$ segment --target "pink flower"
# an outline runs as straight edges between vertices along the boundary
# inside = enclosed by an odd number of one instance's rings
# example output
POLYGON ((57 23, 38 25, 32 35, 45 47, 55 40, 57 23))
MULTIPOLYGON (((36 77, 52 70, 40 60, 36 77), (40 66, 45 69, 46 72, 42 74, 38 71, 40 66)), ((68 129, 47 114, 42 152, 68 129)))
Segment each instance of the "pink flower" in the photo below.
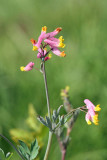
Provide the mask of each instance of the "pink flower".
POLYGON ((23 71, 29 71, 33 69, 34 63, 33 62, 29 62, 25 67, 23 66, 20 67, 20 70, 23 71))
POLYGON ((59 47, 64 48, 65 46, 64 42, 63 44, 64 40, 62 36, 60 36, 59 39, 53 37, 51 38, 45 39, 44 42, 48 44, 52 47, 59 47))
POLYGON ((88 110, 86 114, 85 119, 89 126, 90 124, 91 126, 91 122, 92 122, 96 125, 98 125, 99 120, 98 119, 98 111, 99 111, 102 109, 99 107, 100 105, 95 106, 90 100, 86 99, 85 98, 84 103, 85 103, 88 110))
POLYGON ((35 51, 39 49, 42 42, 46 33, 47 27, 45 26, 43 27, 42 28, 41 33, 38 39, 38 42, 34 44, 33 49, 33 51, 35 51))
POLYGON ((52 32, 45 34, 44 38, 46 39, 49 38, 56 36, 62 29, 63 28, 59 27, 57 28, 52 32))
POLYGON ((31 41, 33 45, 33 51, 34 51, 38 50, 37 57, 37 58, 41 58, 43 60, 51 59, 49 58, 45 58, 51 50, 55 55, 57 55, 63 57, 65 57, 66 53, 65 55, 64 50, 62 53, 59 49, 58 51, 58 47, 64 48, 65 47, 64 40, 62 36, 58 37, 60 38, 58 39, 53 36, 56 36, 62 29, 63 28, 58 28, 53 31, 54 32, 46 33, 47 29, 47 27, 45 26, 41 28, 43 29, 42 30, 37 42, 35 40, 31 39, 31 41), (48 45, 50 48, 51 49, 47 51, 46 48, 48 45))
POLYGON ((61 57, 65 57, 66 55, 64 51, 61 52, 57 47, 53 47, 55 48, 52 48, 52 52, 56 55, 61 57))

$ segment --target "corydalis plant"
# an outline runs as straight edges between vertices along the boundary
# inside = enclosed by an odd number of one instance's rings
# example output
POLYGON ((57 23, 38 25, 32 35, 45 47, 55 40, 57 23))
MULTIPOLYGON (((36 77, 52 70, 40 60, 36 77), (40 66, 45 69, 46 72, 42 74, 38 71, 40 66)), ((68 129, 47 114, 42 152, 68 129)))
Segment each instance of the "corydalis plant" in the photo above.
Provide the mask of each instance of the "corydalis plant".
MULTIPOLYGON (((46 152, 44 158, 44 160, 47 160, 50 148, 52 138, 52 134, 55 130, 55 128, 53 128, 52 119, 50 109, 50 105, 48 91, 47 81, 45 67, 45 62, 51 58, 51 55, 49 53, 50 51, 56 55, 61 57, 65 57, 66 55, 64 51, 60 51, 59 48, 64 48, 65 46, 63 37, 61 35, 59 38, 55 38, 55 36, 63 29, 59 27, 52 32, 46 33, 47 29, 47 27, 45 26, 43 27, 42 28, 41 33, 37 41, 33 39, 31 39, 31 41, 33 45, 33 51, 38 51, 37 55, 38 56, 36 57, 41 59, 41 66, 40 70, 43 74, 45 86, 46 94, 47 104, 48 112, 48 116, 46 116, 46 120, 41 116, 37 116, 40 118, 38 118, 40 122, 49 128, 49 137, 46 152)), ((33 69, 35 63, 31 62, 27 64, 27 66, 23 67, 25 66, 20 67, 21 71, 29 71, 33 69)), ((63 125, 64 121, 64 119, 61 115, 61 117, 59 117, 59 121, 58 125, 63 125)))
MULTIPOLYGON (((41 68, 40 70, 43 74, 45 84, 46 96, 47 100, 48 116, 47 115, 44 119, 42 116, 38 116, 38 120, 49 129, 49 136, 48 143, 46 151, 44 158, 44 160, 47 160, 51 143, 52 135, 54 133, 56 134, 61 148, 62 156, 62 160, 66 159, 65 158, 66 151, 69 140, 70 139, 69 136, 73 126, 78 116, 80 111, 82 111, 86 113, 85 119, 90 126, 91 122, 91 121, 96 125, 98 125, 98 111, 100 111, 100 109, 99 105, 96 107, 94 106, 90 100, 86 99, 84 100, 85 106, 79 107, 75 109, 72 105, 69 100, 68 91, 69 91, 69 87, 67 87, 63 90, 61 91, 61 95, 63 99, 64 103, 64 107, 67 113, 66 115, 60 115, 59 111, 63 107, 59 107, 58 110, 54 110, 52 115, 50 111, 50 106, 49 99, 47 83, 45 67, 45 62, 51 58, 50 52, 54 53, 56 55, 61 57, 65 57, 66 55, 64 51, 60 51, 59 48, 64 48, 65 46, 63 37, 61 36, 58 38, 54 37, 62 30, 62 28, 58 28, 56 29, 52 32, 46 33, 47 29, 47 27, 45 26, 43 27, 42 28, 41 33, 37 41, 33 39, 31 39, 31 41, 33 45, 33 51, 37 51, 37 58, 40 58, 42 63, 41 64, 41 68), (61 137, 62 130, 61 128, 66 122, 67 130, 65 139, 62 140, 61 137)), ((35 63, 31 62, 26 66, 22 66, 21 69, 20 67, 21 71, 29 71, 33 69, 35 63)))
MULTIPOLYGON (((85 112, 86 114, 85 118, 89 126, 90 125, 92 121, 95 125, 98 125, 98 113, 101 109, 98 104, 96 108, 91 101, 87 99, 84 100, 85 105, 77 108, 74 108, 72 104, 70 103, 68 94, 69 88, 70 87, 66 87, 63 91, 62 89, 61 95, 63 99, 64 103, 64 107, 66 111, 66 115, 60 115, 60 109, 62 108, 62 104, 57 110, 53 110, 53 112, 51 115, 48 90, 46 74, 45 67, 45 62, 51 58, 50 52, 51 52, 60 57, 65 57, 66 55, 64 51, 60 51, 59 48, 64 48, 65 46, 63 37, 61 36, 58 38, 54 37, 62 30, 62 28, 58 28, 56 29, 52 32, 46 33, 47 29, 46 25, 42 28, 41 33, 37 41, 33 39, 31 39, 31 41, 33 45, 33 51, 37 51, 37 58, 41 59, 41 66, 40 71, 43 75, 45 85, 47 104, 48 114, 44 119, 40 114, 37 118, 39 121, 49 129, 49 133, 48 142, 46 150, 44 157, 44 160, 47 160, 49 154, 51 143, 53 133, 56 134, 59 142, 62 154, 62 160, 65 160, 66 150, 68 145, 70 133, 75 122, 78 116, 80 111, 85 112), (62 139, 61 134, 63 132, 62 128, 66 123, 67 129, 65 138, 62 139)), ((7 138, 2 135, 0 135, 3 138, 15 149, 20 156, 21 159, 32 160, 37 156, 39 148, 36 140, 31 144, 31 148, 29 151, 29 149, 23 141, 18 141, 20 142, 19 151, 17 149, 7 138)), ((34 68, 34 64, 33 62, 29 62, 24 68, 24 66, 20 67, 21 71, 30 71, 34 68)))

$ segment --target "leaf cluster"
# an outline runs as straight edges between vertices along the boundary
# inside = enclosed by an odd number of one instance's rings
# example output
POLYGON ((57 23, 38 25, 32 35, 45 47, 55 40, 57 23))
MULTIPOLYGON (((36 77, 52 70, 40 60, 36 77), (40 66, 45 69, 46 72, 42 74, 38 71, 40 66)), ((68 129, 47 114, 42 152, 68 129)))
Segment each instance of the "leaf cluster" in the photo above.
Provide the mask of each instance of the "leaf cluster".
POLYGON ((31 145, 30 150, 28 147, 23 141, 19 140, 19 144, 20 144, 18 147, 19 151, 24 158, 26 160, 33 160, 37 157, 39 150, 39 148, 37 140, 35 138, 35 141, 31 143, 31 145))

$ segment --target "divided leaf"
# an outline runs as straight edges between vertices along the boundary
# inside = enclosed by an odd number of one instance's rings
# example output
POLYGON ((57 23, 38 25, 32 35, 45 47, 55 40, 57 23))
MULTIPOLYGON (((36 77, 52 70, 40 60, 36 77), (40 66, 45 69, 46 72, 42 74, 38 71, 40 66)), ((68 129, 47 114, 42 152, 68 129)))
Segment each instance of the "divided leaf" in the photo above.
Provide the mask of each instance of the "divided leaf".
POLYGON ((39 148, 37 140, 36 141, 36 138, 34 142, 32 142, 30 151, 29 149, 25 143, 23 141, 19 140, 20 146, 18 146, 19 150, 21 154, 25 159, 26 160, 34 160, 36 157, 38 153, 39 148))
POLYGON ((48 127, 46 122, 43 117, 39 116, 37 118, 41 123, 47 127, 48 127))
POLYGON ((52 124, 50 118, 46 116, 46 122, 48 127, 52 132, 52 124))
POLYGON ((21 145, 26 153, 30 154, 30 151, 28 147, 23 141, 19 140, 20 145, 21 145))
POLYGON ((20 152, 23 157, 27 160, 28 160, 28 157, 26 152, 22 146, 18 146, 20 152))
POLYGON ((30 160, 32 160, 37 157, 39 149, 38 143, 36 139, 35 140, 31 145, 31 151, 29 152, 31 152, 30 156, 30 160))

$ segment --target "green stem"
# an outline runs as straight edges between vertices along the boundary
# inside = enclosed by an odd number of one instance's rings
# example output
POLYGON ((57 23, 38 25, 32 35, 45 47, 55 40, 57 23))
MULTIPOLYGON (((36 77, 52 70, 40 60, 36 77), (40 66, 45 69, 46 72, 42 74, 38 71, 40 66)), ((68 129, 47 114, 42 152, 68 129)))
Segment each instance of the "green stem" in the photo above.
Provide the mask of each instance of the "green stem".
MULTIPOLYGON (((45 62, 43 62, 43 74, 45 86, 46 94, 47 103, 48 113, 49 118, 51 119, 50 105, 49 100, 48 90, 47 83, 46 75, 45 66, 45 62)), ((52 132, 49 131, 49 135, 47 147, 44 158, 44 160, 47 160, 49 153, 52 139, 52 132)))
POLYGON ((43 74, 45 86, 46 96, 47 101, 48 113, 49 118, 51 118, 50 106, 49 99, 48 91, 47 82, 46 75, 45 66, 45 62, 43 62, 43 74))
POLYGON ((48 142, 45 154, 44 159, 45 160, 47 160, 49 153, 51 144, 52 138, 52 132, 49 131, 49 135, 48 142))
POLYGON ((1 133, 0 136, 12 146, 14 150, 18 153, 22 160, 24 160, 23 156, 22 156, 15 146, 3 135, 1 133))

